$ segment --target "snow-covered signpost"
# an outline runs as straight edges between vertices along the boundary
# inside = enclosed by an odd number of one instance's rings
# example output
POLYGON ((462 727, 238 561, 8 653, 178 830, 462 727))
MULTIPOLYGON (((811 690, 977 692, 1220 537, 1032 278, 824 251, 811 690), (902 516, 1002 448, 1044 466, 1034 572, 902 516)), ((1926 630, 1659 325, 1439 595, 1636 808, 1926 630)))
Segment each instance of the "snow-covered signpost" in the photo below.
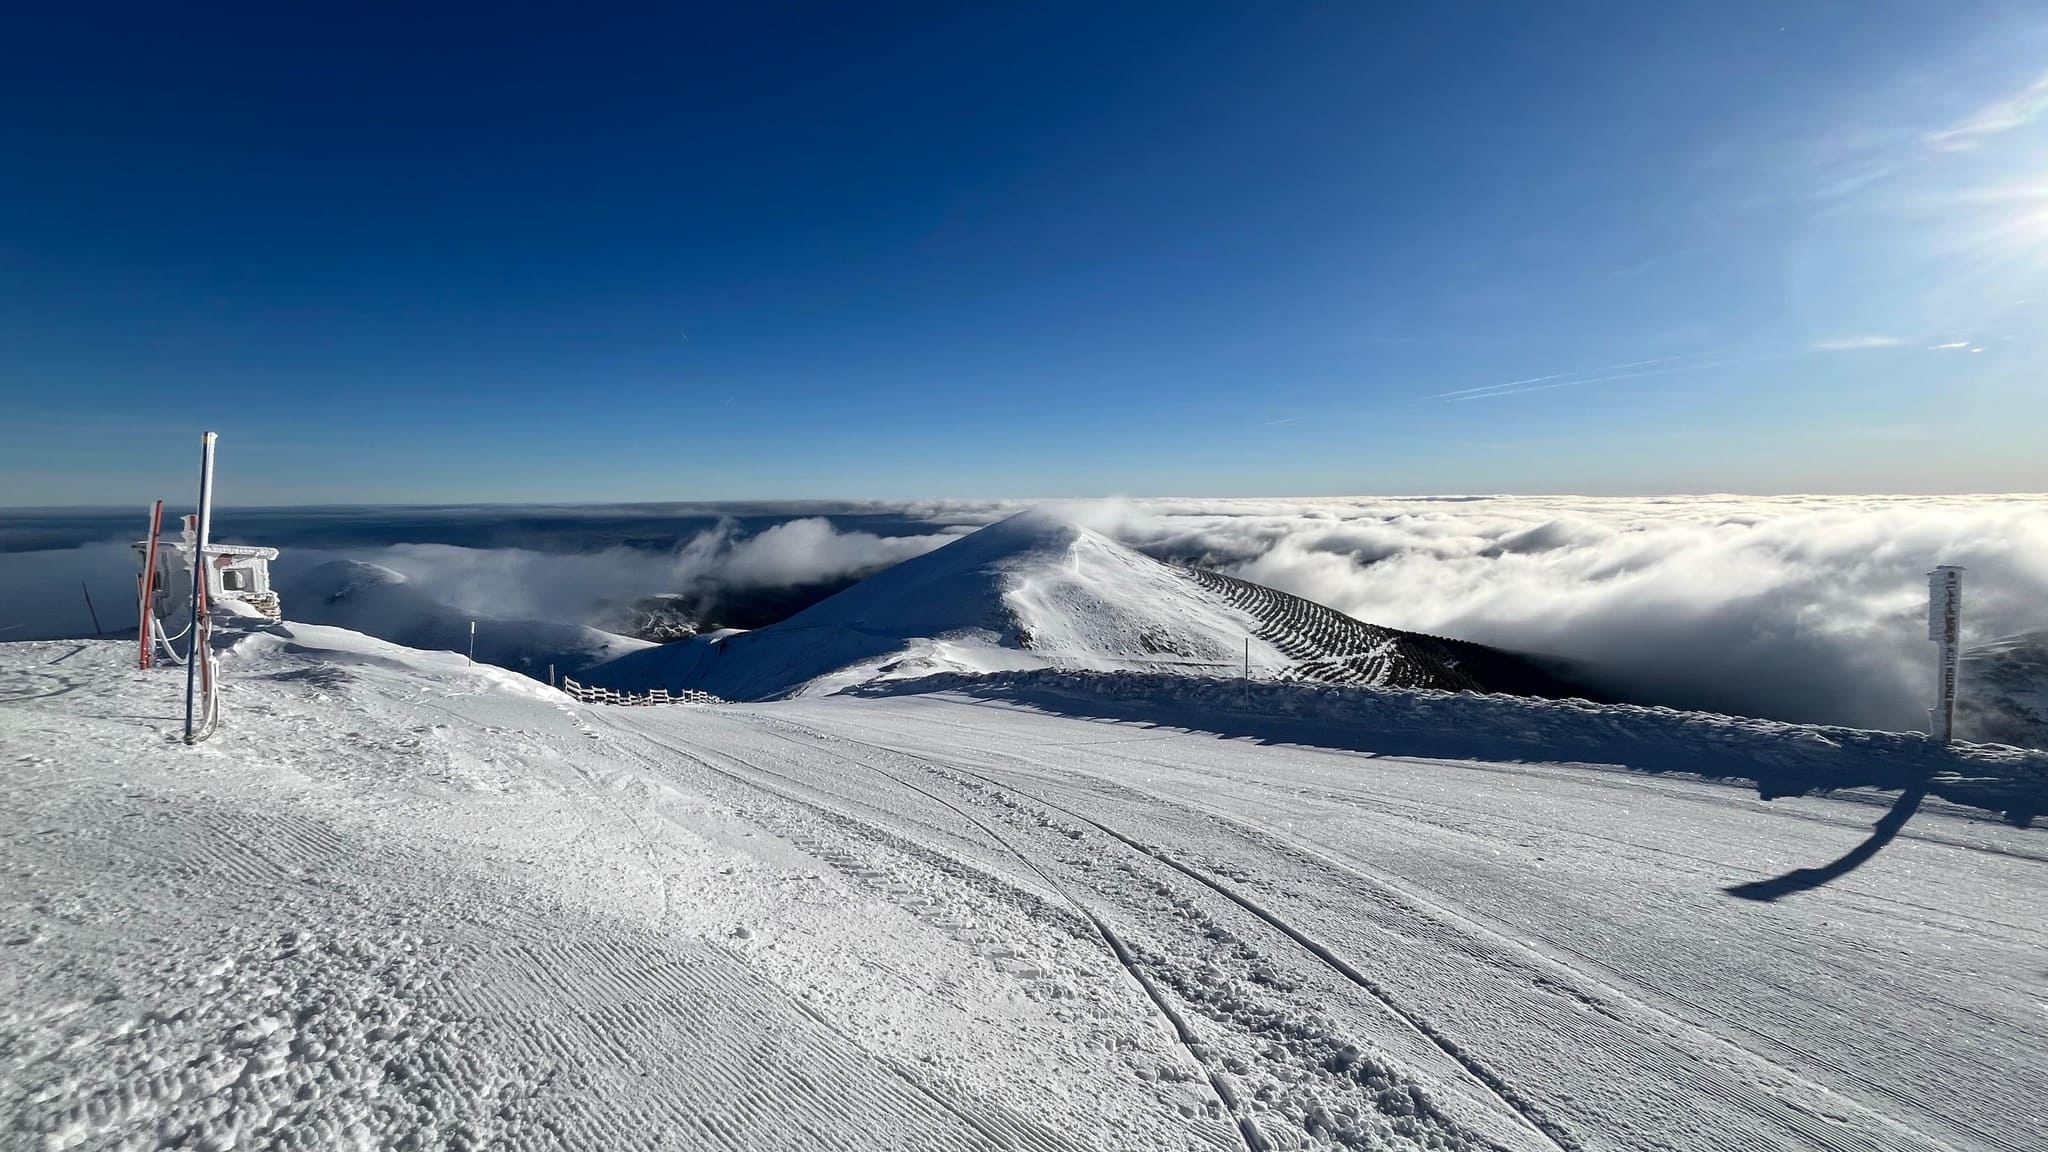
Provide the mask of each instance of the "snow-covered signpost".
POLYGON ((1936 740, 1947 743, 1951 738, 1959 659, 1961 567, 1943 564, 1930 572, 1929 638, 1938 645, 1937 699, 1931 711, 1931 733, 1936 740))

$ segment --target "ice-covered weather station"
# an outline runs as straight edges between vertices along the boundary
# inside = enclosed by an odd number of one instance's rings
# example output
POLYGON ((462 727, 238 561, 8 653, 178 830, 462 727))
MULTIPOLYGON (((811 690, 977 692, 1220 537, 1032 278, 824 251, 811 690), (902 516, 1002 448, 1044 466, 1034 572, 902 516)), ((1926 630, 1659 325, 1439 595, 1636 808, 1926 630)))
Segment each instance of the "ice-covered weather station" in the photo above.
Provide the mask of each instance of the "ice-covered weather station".
POLYGON ((178 540, 166 542, 162 535, 163 501, 156 501, 151 511, 148 538, 134 544, 143 561, 138 581, 139 667, 149 669, 161 658, 187 669, 185 743, 196 743, 210 735, 218 720, 218 676, 211 638, 218 621, 233 626, 260 626, 281 621, 281 603, 270 582, 269 562, 278 556, 276 548, 217 544, 210 541, 215 433, 203 435, 198 513, 185 516, 178 540))
MULTIPOLYGON (((203 599, 221 615, 277 622, 281 620, 281 602, 271 586, 268 563, 279 555, 275 548, 211 543, 205 546, 207 586, 203 599)), ((194 546, 198 538, 198 515, 185 515, 181 535, 176 543, 146 540, 134 544, 146 564, 153 551, 156 558, 152 609, 159 620, 184 613, 183 605, 190 599, 194 546)))

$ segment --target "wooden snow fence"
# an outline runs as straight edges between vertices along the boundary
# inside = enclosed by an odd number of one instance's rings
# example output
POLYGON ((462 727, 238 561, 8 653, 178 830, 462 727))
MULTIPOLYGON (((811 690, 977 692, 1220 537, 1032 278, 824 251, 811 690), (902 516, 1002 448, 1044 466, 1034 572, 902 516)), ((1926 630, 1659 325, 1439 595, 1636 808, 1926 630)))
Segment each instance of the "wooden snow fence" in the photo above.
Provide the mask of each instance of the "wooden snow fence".
POLYGON ((562 690, 580 703, 625 706, 644 706, 678 704, 711 704, 724 703, 721 699, 709 693, 693 690, 684 690, 672 693, 663 686, 644 693, 628 693, 606 688, 585 685, 565 676, 561 684, 562 690))

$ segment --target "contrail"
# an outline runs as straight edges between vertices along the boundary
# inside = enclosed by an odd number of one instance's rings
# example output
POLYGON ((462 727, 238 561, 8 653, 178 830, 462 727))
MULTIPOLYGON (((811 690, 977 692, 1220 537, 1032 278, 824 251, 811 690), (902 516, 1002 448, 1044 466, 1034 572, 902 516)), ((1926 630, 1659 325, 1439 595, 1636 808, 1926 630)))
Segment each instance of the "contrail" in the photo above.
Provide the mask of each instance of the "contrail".
POLYGON ((1567 387, 1663 375, 1677 372, 1734 366, 1742 366, 1817 354, 1820 350, 1810 348, 1764 355, 1688 363, 1676 363, 1715 353, 1638 362, 1634 365, 1615 365, 1614 369, 1649 365, 1643 371, 1617 372, 1606 370, 1609 374, 1577 378, 1582 374, 1564 373, 1518 382, 1441 394, 1435 397, 1461 401, 1480 400, 1567 387))
POLYGON ((1750 363, 1755 361, 1712 361, 1708 362, 1649 369, 1644 371, 1618 373, 1579 379, 1569 379, 1523 387, 1500 386, 1503 390, 1491 391, 1478 394, 1451 394, 1449 398, 1460 401, 1469 401, 1516 395, 1567 387, 1661 375, 1682 371, 1710 368, 1731 364, 1750 363))
MULTIPOLYGON (((1584 370, 1557 373, 1507 382, 1457 390, 1436 394, 1428 398, 1445 399, 1474 396, 1481 393, 1489 393, 1573 377, 1590 376, 1601 373, 1612 373, 1628 369, 1675 363, 1716 355, 1720 353, 1695 353, 1677 356, 1630 362, 1584 370)), ((1596 381, 1589 379, 1575 382, 1590 383, 1596 381)), ((1611 379, 1616 377, 1604 376, 1599 379, 1611 379)))

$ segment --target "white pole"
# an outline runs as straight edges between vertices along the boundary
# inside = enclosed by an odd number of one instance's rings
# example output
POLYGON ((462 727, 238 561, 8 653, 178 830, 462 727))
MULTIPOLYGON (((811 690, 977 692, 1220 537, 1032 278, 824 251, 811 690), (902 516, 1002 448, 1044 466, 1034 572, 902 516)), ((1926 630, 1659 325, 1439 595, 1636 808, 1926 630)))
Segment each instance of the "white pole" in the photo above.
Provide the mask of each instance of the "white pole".
POLYGON ((474 660, 474 646, 476 634, 476 622, 472 619, 469 623, 469 637, 468 658, 469 664, 473 666, 474 660))
POLYGON ((203 434, 198 521, 192 561, 191 636, 191 655, 187 662, 188 674, 184 742, 191 745, 197 741, 196 699, 200 665, 207 655, 201 648, 205 635, 199 617, 204 605, 204 593, 207 574, 205 554, 209 537, 216 433, 210 431, 203 434))
POLYGON ((1929 636, 1938 646, 1938 655, 1935 708, 1930 709, 1930 732, 1934 739, 1946 745, 1951 739, 1959 660, 1961 566, 1942 565, 1930 572, 1929 636))

